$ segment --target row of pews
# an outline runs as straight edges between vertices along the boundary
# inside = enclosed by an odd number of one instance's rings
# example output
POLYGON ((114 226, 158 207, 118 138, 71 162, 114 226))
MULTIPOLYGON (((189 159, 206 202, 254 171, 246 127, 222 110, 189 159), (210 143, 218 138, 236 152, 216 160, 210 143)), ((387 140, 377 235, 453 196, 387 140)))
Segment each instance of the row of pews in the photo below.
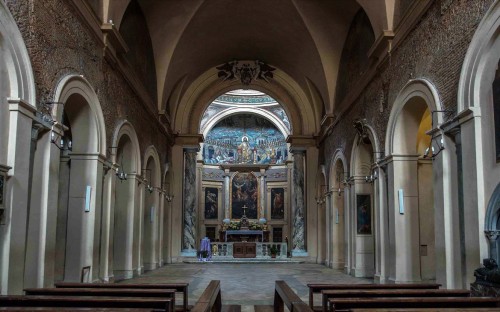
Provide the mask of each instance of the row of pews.
POLYGON ((212 280, 209 284, 194 307, 188 306, 188 283, 144 284, 124 284, 60 283, 56 283, 54 288, 35 288, 25 289, 25 296, 0 296, 0 311, 104 311, 130 312, 159 311, 172 312, 176 311, 217 312, 222 311, 220 287, 220 281, 212 280), (176 293, 182 293, 183 305, 175 306, 176 293))
MULTIPOLYGON (((484 297, 471 297, 469 290, 456 290, 440 289, 440 284, 314 284, 307 284, 309 288, 309 299, 308 312, 315 311, 331 312, 336 311, 355 311, 359 312, 366 311, 378 312, 387 311, 465 311, 500 311, 500 298, 484 297), (314 294, 321 294, 322 306, 314 306, 314 294)), ((284 281, 276 281, 276 288, 289 287, 283 285, 284 281)), ((275 312, 281 311, 279 305, 275 305, 275 312)), ((276 291, 275 296, 281 292, 276 291)))

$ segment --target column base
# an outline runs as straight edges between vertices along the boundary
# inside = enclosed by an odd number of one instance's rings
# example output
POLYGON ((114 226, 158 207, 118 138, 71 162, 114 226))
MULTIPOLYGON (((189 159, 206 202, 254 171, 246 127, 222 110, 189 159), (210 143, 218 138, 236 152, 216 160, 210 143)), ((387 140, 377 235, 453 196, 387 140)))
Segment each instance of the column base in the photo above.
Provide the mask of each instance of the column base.
POLYGON ((181 256, 184 257, 196 257, 197 255, 197 251, 193 249, 188 249, 190 250, 186 249, 188 250, 182 250, 181 252, 181 256))
POLYGON ((308 256, 308 252, 305 250, 295 249, 293 250, 292 251, 292 257, 306 257, 308 256))

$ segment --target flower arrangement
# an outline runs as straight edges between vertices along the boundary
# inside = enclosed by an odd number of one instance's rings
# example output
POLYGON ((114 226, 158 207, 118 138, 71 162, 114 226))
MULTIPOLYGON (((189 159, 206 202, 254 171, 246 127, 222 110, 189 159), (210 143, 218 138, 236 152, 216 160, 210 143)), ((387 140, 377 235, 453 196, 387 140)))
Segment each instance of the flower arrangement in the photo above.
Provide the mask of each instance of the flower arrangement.
MULTIPOLYGON (((238 221, 232 221, 228 224, 227 229, 230 230, 239 230, 240 228, 240 222, 238 221)), ((249 229, 252 230, 262 230, 263 228, 263 226, 257 222, 251 221, 249 223, 249 229)))

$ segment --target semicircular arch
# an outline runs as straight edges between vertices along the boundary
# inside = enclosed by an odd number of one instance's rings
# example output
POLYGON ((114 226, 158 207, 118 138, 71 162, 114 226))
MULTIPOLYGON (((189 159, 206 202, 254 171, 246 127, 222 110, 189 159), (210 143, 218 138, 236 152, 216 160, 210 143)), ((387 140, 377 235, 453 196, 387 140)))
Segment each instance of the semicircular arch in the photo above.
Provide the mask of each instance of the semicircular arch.
MULTIPOLYGON (((442 111, 441 101, 436 87, 429 81, 425 79, 412 79, 407 83, 399 93, 395 101, 391 111, 386 132, 385 149, 385 155, 392 155, 395 151, 395 138, 400 117, 402 110, 408 103, 414 99, 419 99, 424 101, 430 112, 442 111)), ((433 115, 437 117, 432 127, 436 127, 443 122, 443 114, 437 113, 439 114, 433 115)))
MULTIPOLYGON (((54 95, 54 99, 56 103, 61 103, 65 104, 72 96, 77 95, 84 99, 84 100, 89 107, 92 113, 92 123, 88 126, 95 128, 95 137, 90 139, 92 140, 94 145, 92 149, 101 155, 106 155, 106 129, 102 109, 97 95, 88 81, 84 78, 78 75, 67 75, 60 80, 56 87, 54 95)), ((55 105, 53 112, 53 119, 62 124, 64 105, 55 105)))
POLYGON ((197 133, 200 122, 204 112, 207 108, 218 96, 232 90, 244 88, 250 88, 267 94, 275 99, 284 109, 290 120, 294 135, 310 135, 318 132, 322 110, 315 105, 309 99, 306 94, 293 79, 280 70, 276 70, 274 79, 269 83, 258 81, 254 81, 250 86, 245 86, 237 81, 220 81, 216 69, 211 69, 202 75, 189 86, 179 100, 177 105, 171 102, 173 121, 173 128, 177 131, 183 133, 197 133))
MULTIPOLYGON (((113 137, 112 142, 112 146, 118 146, 120 141, 123 136, 127 136, 130 140, 132 144, 133 150, 133 165, 135 166, 136 174, 141 174, 141 162, 140 147, 137 135, 135 130, 132 124, 126 120, 122 120, 116 128, 113 137)), ((117 152, 113 151, 111 158, 112 162, 115 163, 117 162, 117 152)))

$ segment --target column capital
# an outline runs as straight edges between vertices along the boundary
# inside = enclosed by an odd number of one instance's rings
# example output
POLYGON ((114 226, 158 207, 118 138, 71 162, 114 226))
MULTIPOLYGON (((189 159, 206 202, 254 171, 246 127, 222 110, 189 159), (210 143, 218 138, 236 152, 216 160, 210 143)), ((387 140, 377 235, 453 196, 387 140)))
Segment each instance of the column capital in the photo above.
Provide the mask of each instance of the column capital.
POLYGON ((494 242, 495 241, 500 237, 500 230, 485 230, 484 232, 486 236, 488 239, 489 240, 494 242))
POLYGON ((310 147, 317 147, 317 137, 315 136, 293 135, 289 135, 286 140, 290 145, 290 152, 294 153, 298 152, 303 151, 310 147))
POLYGON ((183 150, 197 149, 198 152, 200 148, 200 143, 204 142, 204 138, 202 134, 176 134, 175 137, 175 145, 179 145, 183 147, 185 149, 183 150))

